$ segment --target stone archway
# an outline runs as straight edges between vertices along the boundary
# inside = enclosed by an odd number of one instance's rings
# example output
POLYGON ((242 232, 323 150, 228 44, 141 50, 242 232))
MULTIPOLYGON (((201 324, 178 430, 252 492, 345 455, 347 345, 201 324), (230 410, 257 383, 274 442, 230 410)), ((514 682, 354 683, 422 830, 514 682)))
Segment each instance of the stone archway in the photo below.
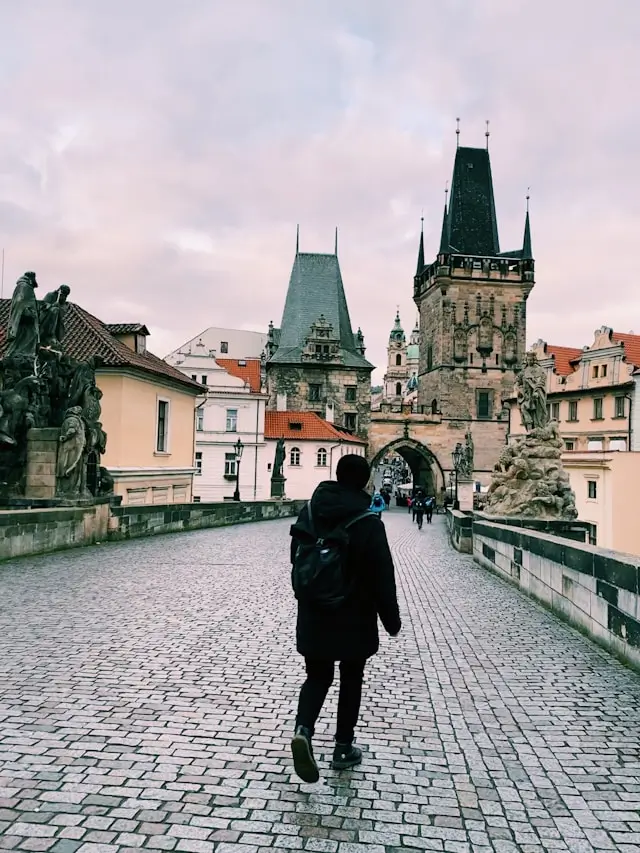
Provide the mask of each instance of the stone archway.
POLYGON ((379 465, 384 457, 390 453, 397 453, 404 459, 411 471, 414 485, 423 490, 426 494, 439 495, 445 488, 446 484, 444 471, 437 458, 427 446, 413 439, 406 437, 401 437, 390 442, 382 448, 369 460, 373 471, 379 465))

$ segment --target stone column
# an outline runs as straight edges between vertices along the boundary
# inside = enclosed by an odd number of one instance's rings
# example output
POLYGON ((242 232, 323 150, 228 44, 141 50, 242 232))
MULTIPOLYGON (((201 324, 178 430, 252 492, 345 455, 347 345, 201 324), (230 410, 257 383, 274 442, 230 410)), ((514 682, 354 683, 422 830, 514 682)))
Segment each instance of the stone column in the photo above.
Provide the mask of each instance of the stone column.
POLYGON ((60 432, 60 428, 31 428, 27 435, 27 464, 25 493, 26 497, 42 499, 53 499, 56 494, 56 471, 58 447, 60 432))
POLYGON ((473 509, 474 484, 472 480, 460 479, 459 477, 458 482, 458 497, 460 509, 462 511, 468 511, 473 509))

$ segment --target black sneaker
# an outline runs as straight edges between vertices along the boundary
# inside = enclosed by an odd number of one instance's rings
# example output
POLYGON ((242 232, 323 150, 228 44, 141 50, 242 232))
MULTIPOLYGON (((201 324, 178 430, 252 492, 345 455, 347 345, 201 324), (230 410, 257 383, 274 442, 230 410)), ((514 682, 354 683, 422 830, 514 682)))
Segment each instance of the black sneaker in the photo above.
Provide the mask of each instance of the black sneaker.
POLYGON ((314 783, 318 781, 320 777, 318 768, 313 754, 310 731, 305 726, 298 726, 291 742, 291 747, 294 765, 294 769, 299 778, 308 783, 314 783))
POLYGON ((348 769, 360 764, 362 761, 362 751, 351 744, 336 744, 333 755, 332 768, 336 770, 343 770, 348 769))

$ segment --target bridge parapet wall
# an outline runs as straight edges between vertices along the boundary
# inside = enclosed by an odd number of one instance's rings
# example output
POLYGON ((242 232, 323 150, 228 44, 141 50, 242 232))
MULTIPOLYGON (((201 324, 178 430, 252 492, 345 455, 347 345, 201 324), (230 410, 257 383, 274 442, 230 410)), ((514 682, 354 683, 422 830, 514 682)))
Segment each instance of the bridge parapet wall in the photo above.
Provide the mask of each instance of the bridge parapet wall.
POLYGON ((128 505, 114 506, 108 498, 88 506, 70 507, 53 507, 0 511, 0 561, 16 557, 40 554, 75 547, 160 534, 297 516, 304 502, 298 501, 271 501, 240 503, 236 502, 132 506, 128 505))
POLYGON ((532 530, 520 529, 474 518, 472 532, 473 554, 475 561, 515 583, 525 592, 559 614, 595 640, 640 670, 640 558, 532 530))

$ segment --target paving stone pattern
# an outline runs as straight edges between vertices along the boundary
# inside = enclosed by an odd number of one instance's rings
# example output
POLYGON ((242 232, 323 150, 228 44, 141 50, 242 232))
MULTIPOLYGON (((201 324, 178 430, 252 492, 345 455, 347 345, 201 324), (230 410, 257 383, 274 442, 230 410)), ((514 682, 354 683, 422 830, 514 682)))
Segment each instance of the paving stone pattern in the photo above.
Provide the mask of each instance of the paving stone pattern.
POLYGON ((328 770, 336 689, 318 732, 316 750, 323 764, 323 780, 313 787, 300 784, 291 774, 287 743, 302 666, 293 649, 293 606, 286 555, 289 522, 281 521, 162 537, 17 561, 0 566, 0 849, 62 853, 122 853, 141 849, 185 853, 253 853, 269 849, 377 853, 412 850, 544 853, 548 851, 640 851, 640 678, 500 579, 449 549, 442 517, 419 533, 404 511, 385 514, 397 563, 404 628, 397 640, 384 639, 381 653, 369 666, 360 739, 366 750, 362 769, 341 774, 328 770))

